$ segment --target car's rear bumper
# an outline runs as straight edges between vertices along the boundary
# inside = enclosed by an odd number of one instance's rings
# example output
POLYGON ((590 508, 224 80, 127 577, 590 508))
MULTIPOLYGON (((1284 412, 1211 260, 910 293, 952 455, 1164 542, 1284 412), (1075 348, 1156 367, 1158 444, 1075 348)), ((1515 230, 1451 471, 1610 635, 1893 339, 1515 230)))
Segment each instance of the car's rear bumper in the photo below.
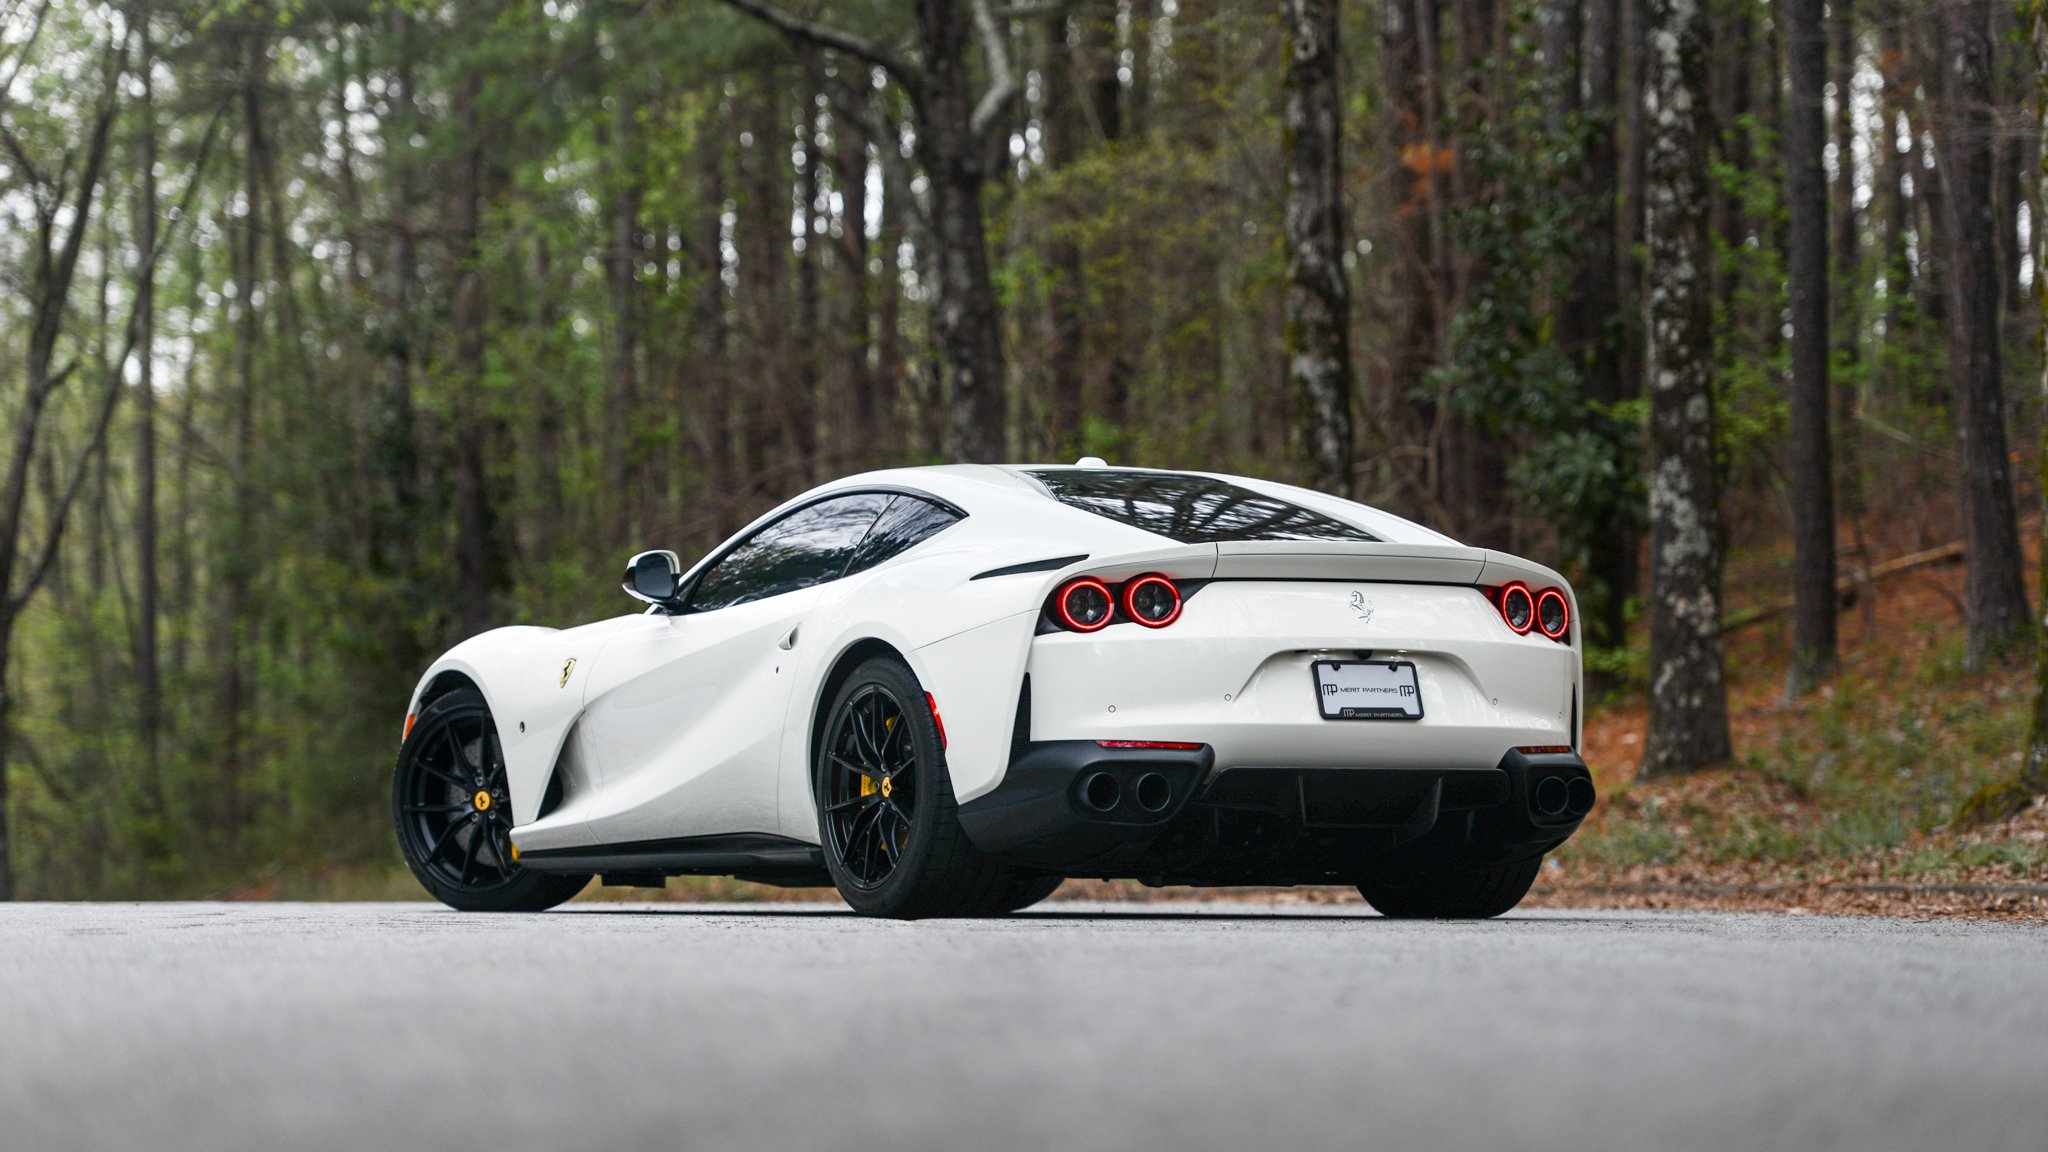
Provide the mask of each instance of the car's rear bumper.
POLYGON ((1179 621, 1158 630, 1122 622, 1094 633, 1048 632, 1034 637, 1026 669, 1030 684, 1029 736, 1039 741, 1138 740, 1195 741, 1211 746, 1219 766, 1281 764, 1298 767, 1489 768, 1507 747, 1577 745, 1579 658, 1574 646, 1511 631, 1479 588, 1455 586, 1249 580, 1213 582, 1188 595, 1179 621), (1320 714, 1313 665, 1320 660, 1392 660, 1415 666, 1422 716, 1415 720, 1327 721, 1320 714))
POLYGON ((1259 884, 1348 883, 1391 864, 1488 863, 1539 855, 1562 843, 1577 829, 1592 801, 1590 774, 1576 752, 1509 752, 1494 764, 1428 768, 1236 766, 1213 772, 1214 749, 1130 749, 1107 747, 1096 741, 1058 740, 1023 745, 998 789, 961 807, 960 821, 979 848, 1010 862, 1072 876, 1135 878, 1154 884, 1259 884), (1545 813, 1561 797, 1569 797, 1565 810, 1545 813))

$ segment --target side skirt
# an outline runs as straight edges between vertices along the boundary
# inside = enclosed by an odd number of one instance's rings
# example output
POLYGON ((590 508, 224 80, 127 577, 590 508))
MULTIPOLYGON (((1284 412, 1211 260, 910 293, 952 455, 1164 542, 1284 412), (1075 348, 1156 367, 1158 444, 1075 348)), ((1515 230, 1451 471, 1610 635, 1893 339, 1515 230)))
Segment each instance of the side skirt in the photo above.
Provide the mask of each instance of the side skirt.
POLYGON ((736 834, 655 840, 521 853, 517 860, 522 867, 541 872, 605 874, 608 883, 615 877, 635 884, 680 875, 725 875, 748 881, 787 887, 824 887, 832 884, 819 846, 770 834, 736 834))

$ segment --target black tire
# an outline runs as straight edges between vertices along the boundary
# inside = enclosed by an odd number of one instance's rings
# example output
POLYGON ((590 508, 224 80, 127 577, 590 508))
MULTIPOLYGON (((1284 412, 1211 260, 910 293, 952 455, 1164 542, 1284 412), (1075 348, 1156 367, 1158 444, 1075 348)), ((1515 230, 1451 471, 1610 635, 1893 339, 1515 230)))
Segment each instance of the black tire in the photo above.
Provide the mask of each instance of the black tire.
POLYGON ((1363 880, 1358 886, 1362 896, 1381 914, 1390 918, 1483 919, 1500 915, 1514 908, 1530 889, 1543 864, 1541 856, 1493 866, 1406 873, 1389 873, 1363 880))
POLYGON ((871 916, 907 919, 981 915, 999 912, 1018 875, 980 852, 969 840, 959 822, 938 727, 928 700, 910 668, 896 657, 873 657, 858 667, 836 692, 815 745, 813 783, 826 866, 842 898, 856 911, 871 916))
POLYGON ((465 911, 542 911, 570 899, 588 883, 590 876, 531 872, 519 866, 510 846, 510 801, 501 746, 484 696, 470 687, 439 696, 421 710, 401 748, 394 774, 392 810, 399 846, 410 870, 432 896, 451 907, 465 911))

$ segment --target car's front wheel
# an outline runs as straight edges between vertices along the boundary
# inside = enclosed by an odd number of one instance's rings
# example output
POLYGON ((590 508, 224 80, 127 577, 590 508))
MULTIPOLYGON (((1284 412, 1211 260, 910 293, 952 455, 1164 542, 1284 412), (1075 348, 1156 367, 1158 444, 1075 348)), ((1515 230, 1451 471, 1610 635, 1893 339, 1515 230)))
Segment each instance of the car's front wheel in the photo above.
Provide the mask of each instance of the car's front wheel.
POLYGON ((1480 919, 1501 915, 1515 907, 1529 890, 1542 865, 1542 856, 1492 866, 1452 868, 1425 871, 1391 870, 1361 881, 1358 887, 1363 897, 1381 914, 1391 918, 1480 919))
POLYGON ((487 703, 474 688, 463 688, 437 697, 420 711, 401 749, 394 777, 393 810, 399 845, 410 870, 429 893, 447 905, 465 911, 540 911, 569 900, 586 885, 590 877, 532 872, 520 867, 510 839, 512 824, 509 789, 501 747, 487 703))
POLYGON ((1020 874, 979 852, 962 829, 943 754, 943 741, 932 705, 908 665, 893 657, 878 657, 861 664, 836 691, 816 748, 814 789, 827 868, 843 900, 863 914, 904 919, 989 914, 1023 906, 1037 892, 1018 890, 1020 874))

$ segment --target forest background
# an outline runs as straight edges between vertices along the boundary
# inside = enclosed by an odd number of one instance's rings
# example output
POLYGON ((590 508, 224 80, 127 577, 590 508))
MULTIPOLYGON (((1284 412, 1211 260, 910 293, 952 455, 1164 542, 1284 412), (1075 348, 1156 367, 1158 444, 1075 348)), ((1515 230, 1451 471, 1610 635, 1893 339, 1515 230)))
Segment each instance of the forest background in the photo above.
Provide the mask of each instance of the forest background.
POLYGON ((154 897, 258 890, 282 877, 397 869, 385 806, 406 691, 438 650, 487 626, 577 623, 629 610, 615 583, 624 558, 648 546, 694 555, 808 484, 870 467, 956 460, 1073 460, 1246 472, 1316 484, 1560 567, 1580 591, 1594 717, 1640 716, 1641 742, 1602 782, 1712 770, 1757 775, 1825 800, 1805 736, 1909 779, 1932 747, 1952 759, 1855 843, 1888 847, 1933 827, 2012 816, 2048 785, 2025 684, 2041 639, 2021 576, 2040 499, 2041 14, 2000 0, 1301 0, 1243 6, 1212 0, 541 0, 0 0, 0 898, 154 897), (1841 636, 1861 606, 1854 654, 1910 654, 1918 704, 1843 711, 1841 636), (1884 597, 1880 578, 1959 561, 1933 602, 1884 597), (1732 630, 1770 691, 1728 692, 1732 630), (1763 711, 1779 717, 1777 761, 1743 745, 1763 711), (1959 707, 1973 737, 1937 740, 1959 707))

